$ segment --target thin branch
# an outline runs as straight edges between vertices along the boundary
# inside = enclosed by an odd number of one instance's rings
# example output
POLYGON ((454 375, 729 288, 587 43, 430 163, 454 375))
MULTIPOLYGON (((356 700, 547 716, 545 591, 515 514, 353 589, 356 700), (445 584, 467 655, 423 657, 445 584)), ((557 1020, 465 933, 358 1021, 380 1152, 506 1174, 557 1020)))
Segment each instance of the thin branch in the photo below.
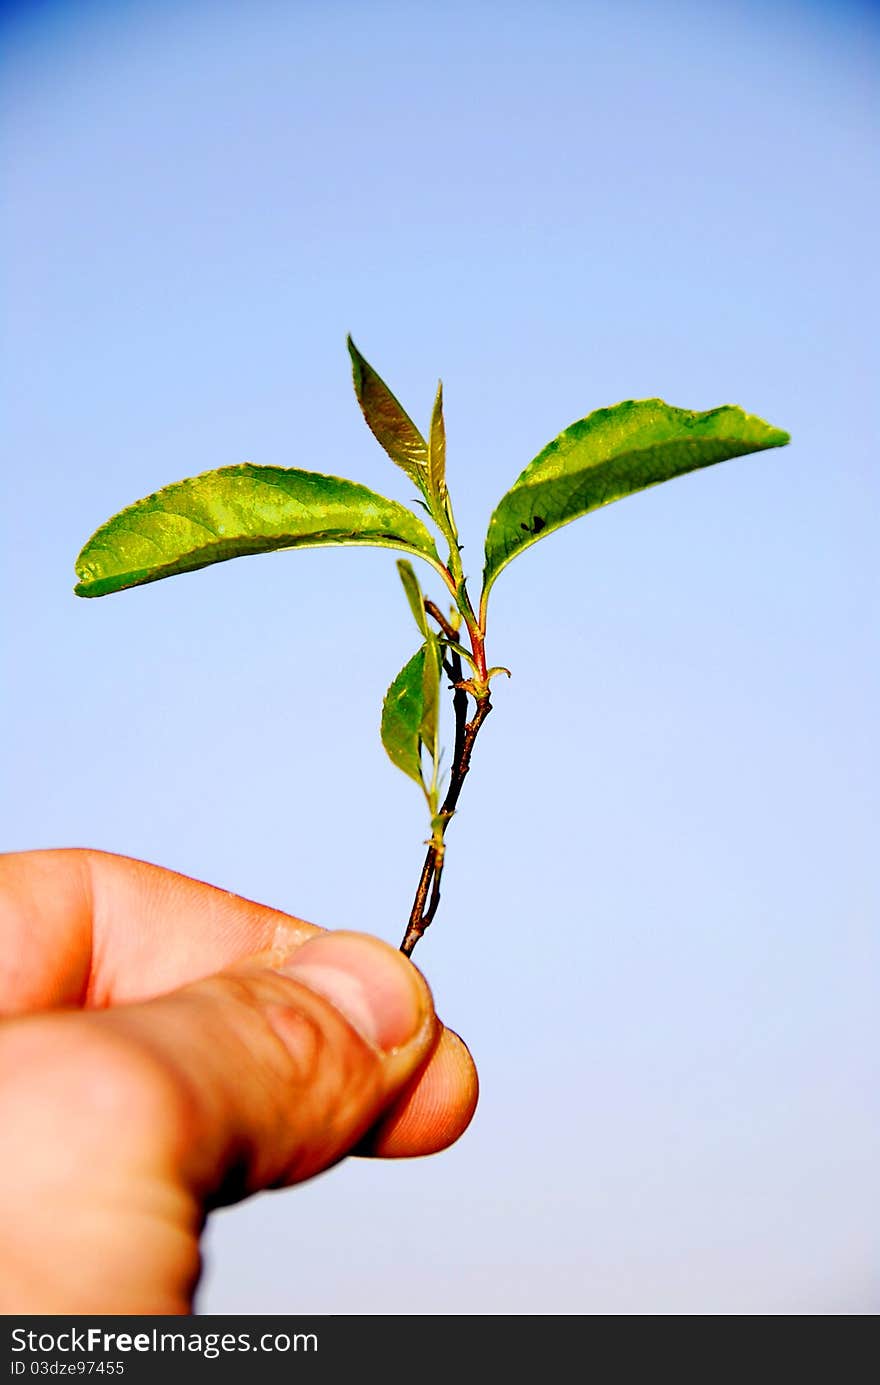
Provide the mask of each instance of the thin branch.
POLYGON ((400 949, 405 955, 409 956, 428 925, 424 922, 426 901, 436 872, 436 848, 432 839, 429 846, 418 884, 407 928, 400 949))
POLYGON ((427 927, 433 920, 440 902, 440 884, 443 867, 443 857, 437 861, 435 868, 430 902, 427 910, 422 917, 423 929, 427 927))
POLYGON ((468 719, 468 694, 461 685, 463 678, 463 670, 460 656, 453 652, 449 662, 449 670, 450 679, 453 689, 453 709, 455 717, 455 735, 452 762, 454 766, 460 763, 468 719))
MULTIPOLYGON (((464 680, 463 667, 460 654, 453 649, 449 649, 443 664, 453 689, 453 709, 455 717, 455 738, 453 754, 453 767, 460 761, 468 715, 468 693, 460 685, 464 680)), ((426 613, 433 618, 446 638, 454 642, 458 641, 458 633, 432 600, 424 597, 424 605, 426 613)))
POLYGON ((458 642, 459 638, 459 634, 432 600, 424 597, 424 606, 426 613, 434 619, 447 639, 458 642))
MULTIPOLYGON (((400 950, 408 957, 436 914, 440 899, 440 880, 443 867, 445 831, 457 805, 464 781, 470 768, 470 760, 476 738, 483 723, 491 710, 491 702, 488 692, 477 701, 473 717, 467 721, 467 693, 461 687, 455 687, 453 702, 456 714, 456 734, 454 760, 447 792, 440 810, 443 823, 440 843, 433 839, 430 843, 419 880, 408 924, 400 950)), ((460 657, 453 653, 450 662, 458 659, 458 671, 461 671, 460 657)))

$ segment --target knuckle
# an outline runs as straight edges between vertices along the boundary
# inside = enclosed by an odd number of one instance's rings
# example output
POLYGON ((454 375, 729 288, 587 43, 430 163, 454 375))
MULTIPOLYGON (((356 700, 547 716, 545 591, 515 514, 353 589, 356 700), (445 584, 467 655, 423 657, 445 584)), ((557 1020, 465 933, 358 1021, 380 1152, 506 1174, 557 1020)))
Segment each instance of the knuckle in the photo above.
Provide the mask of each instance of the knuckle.
POLYGON ((265 1021, 272 1034, 281 1042, 284 1062, 288 1070, 289 1080, 297 1086, 306 1086, 314 1083, 327 1057, 327 1038, 324 1027, 319 1023, 314 1015, 304 1012, 302 1008, 280 1003, 272 1003, 267 1006, 264 1013, 265 1021))

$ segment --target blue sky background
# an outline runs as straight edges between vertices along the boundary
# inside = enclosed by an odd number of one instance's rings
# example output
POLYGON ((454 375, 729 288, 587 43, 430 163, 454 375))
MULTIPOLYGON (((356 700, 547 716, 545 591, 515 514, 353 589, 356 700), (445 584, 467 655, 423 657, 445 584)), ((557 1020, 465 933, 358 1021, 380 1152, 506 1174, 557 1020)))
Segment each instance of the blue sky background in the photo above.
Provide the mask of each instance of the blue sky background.
POLYGON ((392 555, 371 550, 269 554, 89 603, 73 598, 73 557, 95 526, 121 506, 186 474, 247 459, 349 475, 404 501, 411 491, 365 430, 350 389, 347 330, 421 422, 443 374, 455 505, 473 575, 492 505, 541 446, 576 417, 622 398, 657 395, 686 408, 737 402, 793 433, 791 448, 722 465, 606 509, 531 549, 498 580, 491 609, 490 660, 510 665, 450 836, 444 909, 417 954, 445 1018, 472 1043, 484 1084, 476 1122, 458 1148, 426 1162, 348 1163, 302 1189, 268 1195, 213 1219, 202 1312, 702 1314, 863 1314, 877 1309, 876 924, 876 280, 878 11, 870 5, 811 3, 194 3, 2 5, 5 278, 3 581, 7 638, 3 842, 10 849, 81 843, 151 859, 317 921, 400 937, 418 872, 424 828, 418 791, 386 762, 376 731, 383 690, 415 645, 392 555))

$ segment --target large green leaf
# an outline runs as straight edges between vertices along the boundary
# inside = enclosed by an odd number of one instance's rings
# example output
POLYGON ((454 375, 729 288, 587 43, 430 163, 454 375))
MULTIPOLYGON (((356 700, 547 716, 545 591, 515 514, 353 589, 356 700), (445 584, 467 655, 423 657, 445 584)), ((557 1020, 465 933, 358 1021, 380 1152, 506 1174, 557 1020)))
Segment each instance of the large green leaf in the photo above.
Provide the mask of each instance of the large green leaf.
POLYGON ((395 463, 427 494, 428 484, 428 445, 420 432, 386 384, 361 354, 349 335, 347 343, 352 363, 354 387, 364 418, 377 440, 395 463))
POLYGON ((439 561, 432 538, 421 521, 406 508, 352 481, 300 470, 245 464, 208 472, 170 485, 130 506, 103 524, 85 545, 76 561, 77 595, 95 597, 239 556, 281 549, 330 545, 370 545, 408 551, 437 565, 439 561))
POLYGON ((401 670, 388 689, 383 704, 381 722, 381 739, 387 753, 394 764, 421 785, 422 781, 420 749, 425 708, 424 693, 426 648, 424 644, 401 670))
POLYGON ((484 591, 488 591, 500 571, 518 553, 561 526, 601 506, 690 471, 741 455, 787 444, 790 435, 733 405, 701 413, 675 408, 657 399, 624 402, 595 412, 567 428, 531 462, 499 504, 491 518, 486 543, 484 591))

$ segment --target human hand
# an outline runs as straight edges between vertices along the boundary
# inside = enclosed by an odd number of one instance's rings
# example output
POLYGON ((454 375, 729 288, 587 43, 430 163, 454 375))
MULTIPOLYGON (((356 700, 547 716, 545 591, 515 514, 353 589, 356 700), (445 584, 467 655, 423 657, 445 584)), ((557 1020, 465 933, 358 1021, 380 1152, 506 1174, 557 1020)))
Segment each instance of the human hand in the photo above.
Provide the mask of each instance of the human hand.
POLYGON ((353 1151, 389 1157, 434 1153, 456 1140, 471 1120, 477 1099, 476 1072, 464 1044, 436 1019, 428 986, 413 965, 382 941, 357 933, 332 933, 155 866, 99 852, 69 850, 0 855, 0 1225, 0 1311, 7 1313, 188 1313, 200 1271, 199 1238, 207 1211, 257 1191, 301 1182, 353 1151))

